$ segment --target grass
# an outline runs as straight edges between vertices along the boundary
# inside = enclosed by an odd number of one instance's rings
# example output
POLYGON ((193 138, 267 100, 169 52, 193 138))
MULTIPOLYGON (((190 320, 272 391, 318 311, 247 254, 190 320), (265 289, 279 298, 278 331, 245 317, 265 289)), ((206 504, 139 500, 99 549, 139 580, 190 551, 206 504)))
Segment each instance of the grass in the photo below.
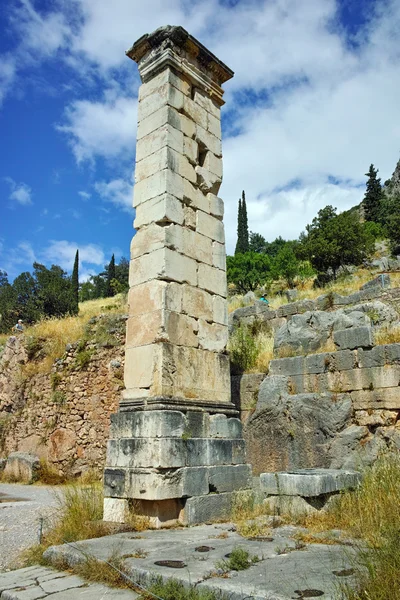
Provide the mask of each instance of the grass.
POLYGON ((251 556, 249 552, 239 546, 234 547, 226 560, 221 560, 216 563, 216 568, 222 569, 225 572, 232 571, 230 570, 240 571, 248 569, 253 564, 259 562, 259 558, 255 555, 251 556))
POLYGON ((268 331, 257 330, 257 324, 255 323, 251 326, 241 325, 236 328, 230 337, 228 345, 232 367, 234 372, 238 374, 245 373, 267 373, 269 368, 269 363, 273 356, 274 339, 272 333, 268 331))
POLYGON ((400 342, 400 327, 393 326, 391 327, 387 327, 381 328, 376 330, 374 334, 375 340, 376 345, 397 343, 400 342))

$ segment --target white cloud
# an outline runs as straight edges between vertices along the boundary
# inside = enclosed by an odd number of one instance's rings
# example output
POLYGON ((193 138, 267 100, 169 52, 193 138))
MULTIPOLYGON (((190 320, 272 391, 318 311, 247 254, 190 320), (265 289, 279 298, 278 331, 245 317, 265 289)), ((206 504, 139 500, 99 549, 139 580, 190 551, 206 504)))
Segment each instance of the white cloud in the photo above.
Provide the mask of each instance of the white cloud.
POLYGON ((26 184, 21 182, 19 183, 15 182, 11 177, 3 178, 9 186, 11 192, 9 196, 9 199, 18 204, 25 206, 32 204, 32 189, 26 184))
POLYGON ((89 200, 91 198, 91 194, 85 191, 78 191, 78 195, 85 201, 89 200))
POLYGON ((16 68, 15 59, 9 55, 2 55, 0 59, 0 108, 8 92, 11 88, 15 78, 16 72, 16 68))
POLYGON ((95 188, 97 192, 105 201, 110 202, 119 208, 128 212, 132 212, 133 194, 133 184, 123 179, 115 179, 108 182, 100 181, 95 184, 95 188))
POLYGON ((75 101, 65 109, 65 123, 57 125, 57 129, 68 136, 68 141, 78 163, 86 160, 92 161, 97 157, 103 157, 109 159, 115 158, 125 151, 132 158, 134 152, 137 112, 137 99, 122 97, 117 98, 105 96, 103 100, 95 101, 83 100, 75 101))
POLYGON ((79 257, 81 265, 103 265, 105 261, 104 253, 101 247, 95 244, 80 245, 73 241, 59 240, 51 240, 49 244, 45 249, 41 251, 41 259, 48 263, 53 263, 61 266, 64 270, 71 271, 73 266, 76 250, 79 250, 79 257))

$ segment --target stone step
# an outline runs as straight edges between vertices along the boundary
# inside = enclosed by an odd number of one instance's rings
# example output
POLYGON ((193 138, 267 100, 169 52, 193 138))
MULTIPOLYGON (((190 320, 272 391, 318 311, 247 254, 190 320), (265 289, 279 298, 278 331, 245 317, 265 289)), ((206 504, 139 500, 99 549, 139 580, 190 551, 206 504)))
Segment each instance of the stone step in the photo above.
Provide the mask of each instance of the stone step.
POLYGON ((114 589, 99 583, 88 583, 78 576, 47 567, 34 566, 0 574, 0 600, 38 600, 44 598, 48 598, 52 600, 69 600, 73 599, 96 600, 105 596, 107 599, 134 600, 140 596, 132 590, 114 589))

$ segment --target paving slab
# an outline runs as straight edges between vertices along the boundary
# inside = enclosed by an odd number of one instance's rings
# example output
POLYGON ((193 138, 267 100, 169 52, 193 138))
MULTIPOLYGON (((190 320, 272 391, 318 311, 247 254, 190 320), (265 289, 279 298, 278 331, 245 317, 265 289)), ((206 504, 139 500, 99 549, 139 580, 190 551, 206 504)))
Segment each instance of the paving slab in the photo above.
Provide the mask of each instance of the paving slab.
MULTIPOLYGON (((344 581, 332 572, 351 568, 352 547, 342 545, 308 544, 301 549, 293 537, 300 529, 292 526, 282 526, 271 530, 270 535, 261 539, 245 539, 236 532, 233 524, 215 524, 188 528, 156 530, 137 533, 122 533, 102 538, 49 548, 44 555, 49 561, 66 560, 70 565, 83 561, 88 554, 105 561, 117 551, 124 561, 126 570, 134 580, 147 586, 156 575, 166 580, 173 578, 183 583, 222 592, 231 600, 243 600, 248 597, 257 600, 287 600, 297 597, 297 590, 320 590, 325 600, 335 600, 339 584, 344 581), (234 548, 239 546, 247 550, 251 556, 256 556, 259 560, 246 571, 222 571, 220 564, 234 548), (182 565, 163 566, 155 563, 165 561, 180 561, 182 565)), ((345 579, 350 584, 351 576, 345 579)))

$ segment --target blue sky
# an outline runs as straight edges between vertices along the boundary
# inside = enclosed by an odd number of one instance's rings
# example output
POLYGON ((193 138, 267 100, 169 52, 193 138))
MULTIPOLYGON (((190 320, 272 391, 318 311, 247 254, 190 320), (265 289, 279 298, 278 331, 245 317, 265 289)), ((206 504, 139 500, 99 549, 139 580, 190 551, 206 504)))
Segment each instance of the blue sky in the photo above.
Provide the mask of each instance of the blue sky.
POLYGON ((271 240, 278 236, 295 238, 321 207, 331 203, 341 211, 362 200, 366 171, 372 161, 380 170, 383 181, 391 175, 400 154, 399 98, 400 94, 400 2, 393 0, 207 0, 194 2, 186 0, 9 0, 0 8, 0 268, 7 271, 11 279, 24 270, 31 270, 33 261, 59 264, 70 272, 77 247, 80 251, 82 280, 99 271, 112 255, 128 257, 134 214, 131 210, 138 88, 140 84, 136 66, 123 52, 143 34, 165 24, 182 24, 234 70, 235 78, 226 84, 226 105, 223 109, 224 182, 220 194, 225 202, 225 221, 228 253, 235 245, 237 204, 242 188, 246 190, 250 228, 271 240))

